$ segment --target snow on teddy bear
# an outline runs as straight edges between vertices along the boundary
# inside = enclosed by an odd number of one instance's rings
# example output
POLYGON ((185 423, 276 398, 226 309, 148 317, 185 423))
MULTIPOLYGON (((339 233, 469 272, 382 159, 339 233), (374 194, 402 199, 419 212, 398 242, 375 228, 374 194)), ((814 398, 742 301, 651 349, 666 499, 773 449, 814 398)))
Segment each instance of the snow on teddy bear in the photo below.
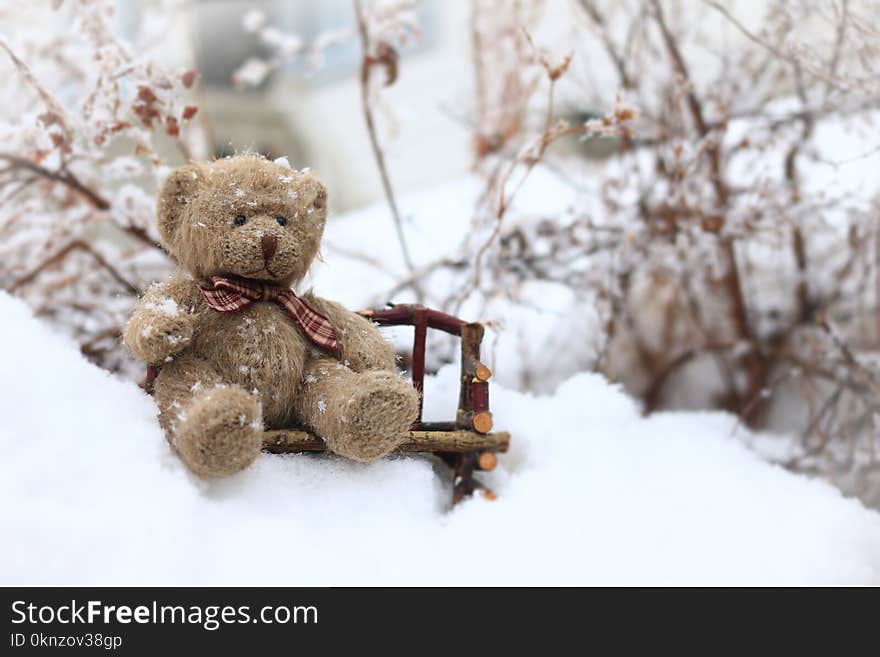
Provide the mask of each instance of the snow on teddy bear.
POLYGON ((178 262, 178 270, 166 281, 152 285, 141 298, 125 328, 124 339, 131 351, 148 364, 161 366, 154 387, 161 424, 172 446, 191 470, 204 477, 226 476, 246 468, 260 453, 263 428, 280 428, 298 424, 311 428, 335 453, 364 462, 381 458, 402 443, 417 415, 418 395, 410 383, 398 376, 392 347, 371 322, 333 302, 308 293, 297 297, 290 288, 303 279, 318 251, 327 213, 327 190, 314 175, 250 154, 176 168, 163 183, 158 200, 158 226, 165 248, 178 262))

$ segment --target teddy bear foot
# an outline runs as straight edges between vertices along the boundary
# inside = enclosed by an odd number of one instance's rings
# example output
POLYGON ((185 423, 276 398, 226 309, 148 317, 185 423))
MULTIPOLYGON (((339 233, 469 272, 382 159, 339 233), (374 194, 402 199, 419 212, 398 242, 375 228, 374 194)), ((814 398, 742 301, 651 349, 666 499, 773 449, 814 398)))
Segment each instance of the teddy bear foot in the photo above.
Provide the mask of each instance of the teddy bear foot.
POLYGON ((179 423, 172 442, 185 463, 195 474, 208 478, 217 478, 232 475, 248 467, 260 453, 263 429, 261 408, 258 400, 240 388, 227 386, 218 386, 202 393, 190 402, 179 423))
POLYGON ((361 375, 358 388, 350 398, 343 404, 342 413, 343 420, 341 433, 327 440, 330 449, 340 455, 362 462, 371 462, 382 458, 408 439, 407 432, 418 416, 418 394, 411 384, 394 374, 385 372, 369 372, 361 375))

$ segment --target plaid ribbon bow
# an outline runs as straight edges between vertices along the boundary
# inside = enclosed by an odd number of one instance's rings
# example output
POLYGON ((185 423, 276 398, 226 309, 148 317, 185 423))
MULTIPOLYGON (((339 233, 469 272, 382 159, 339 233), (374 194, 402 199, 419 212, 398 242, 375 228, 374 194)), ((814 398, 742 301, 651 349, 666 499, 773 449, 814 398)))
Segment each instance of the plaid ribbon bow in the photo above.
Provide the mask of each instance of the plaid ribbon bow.
POLYGON ((234 279, 217 276, 211 276, 211 288, 202 287, 201 291, 208 306, 214 310, 225 313, 237 311, 261 301, 270 301, 279 304, 300 327, 308 339, 318 347, 334 354, 338 354, 338 346, 335 329, 328 318, 314 310, 298 297, 292 290, 266 282, 238 278, 234 279))

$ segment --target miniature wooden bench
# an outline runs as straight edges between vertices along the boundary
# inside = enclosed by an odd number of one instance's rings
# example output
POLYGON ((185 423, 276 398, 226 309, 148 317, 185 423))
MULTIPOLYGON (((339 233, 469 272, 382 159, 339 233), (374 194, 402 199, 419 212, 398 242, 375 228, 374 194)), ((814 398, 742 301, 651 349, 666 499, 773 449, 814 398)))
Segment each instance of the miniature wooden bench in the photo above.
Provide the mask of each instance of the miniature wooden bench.
MULTIPOLYGON (((427 329, 437 329, 461 338, 461 375, 458 407, 455 421, 445 422, 423 422, 420 402, 418 419, 409 432, 409 440, 400 446, 397 452, 433 453, 451 468, 453 487, 452 501, 453 506, 479 488, 489 500, 496 496, 473 477, 475 470, 491 471, 497 464, 496 454, 508 451, 510 434, 506 432, 491 432, 493 422, 489 407, 488 382, 492 372, 480 360, 480 349, 485 328, 479 323, 469 323, 447 314, 420 306, 407 304, 392 306, 386 309, 360 311, 361 315, 383 326, 414 326, 414 336, 411 368, 414 387, 423 395, 427 329)), ((300 428, 265 431, 264 450, 273 453, 290 453, 327 451, 323 440, 300 428)))
MULTIPOLYGON (((455 420, 446 422, 422 422, 421 400, 417 420, 409 432, 409 439, 395 451, 435 454, 451 469, 453 485, 452 505, 454 505, 480 488, 487 499, 494 499, 496 495, 473 477, 476 470, 490 471, 498 464, 496 454, 507 452, 511 435, 506 432, 491 432, 493 422, 489 407, 488 382, 492 372, 480 360, 480 349, 485 327, 479 323, 469 323, 447 314, 420 306, 407 304, 392 306, 386 309, 360 311, 361 315, 383 326, 413 326, 415 330, 411 366, 413 384, 421 396, 423 391, 427 329, 437 329, 461 338, 461 374, 458 409, 455 420)), ((301 428, 264 431, 263 450, 275 454, 327 451, 323 440, 301 428)), ((142 386, 150 394, 159 368, 150 366, 142 386)))

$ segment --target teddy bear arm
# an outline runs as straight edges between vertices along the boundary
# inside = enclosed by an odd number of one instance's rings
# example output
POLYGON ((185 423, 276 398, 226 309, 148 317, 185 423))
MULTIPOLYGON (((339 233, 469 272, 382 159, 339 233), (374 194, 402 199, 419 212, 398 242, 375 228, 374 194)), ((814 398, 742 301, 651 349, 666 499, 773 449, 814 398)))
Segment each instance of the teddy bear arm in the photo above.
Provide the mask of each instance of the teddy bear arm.
POLYGON ((314 308, 328 317, 336 330, 339 347, 339 360, 355 372, 362 372, 372 370, 382 370, 393 371, 397 370, 395 352, 393 346, 381 333, 375 325, 360 315, 350 311, 337 303, 309 295, 305 298, 314 308))
POLYGON ((150 287, 139 301, 126 325, 124 333, 124 342, 134 355, 150 364, 157 364, 180 352, 189 344, 195 329, 195 318, 190 309, 189 296, 186 289, 172 283, 160 283, 150 287))

